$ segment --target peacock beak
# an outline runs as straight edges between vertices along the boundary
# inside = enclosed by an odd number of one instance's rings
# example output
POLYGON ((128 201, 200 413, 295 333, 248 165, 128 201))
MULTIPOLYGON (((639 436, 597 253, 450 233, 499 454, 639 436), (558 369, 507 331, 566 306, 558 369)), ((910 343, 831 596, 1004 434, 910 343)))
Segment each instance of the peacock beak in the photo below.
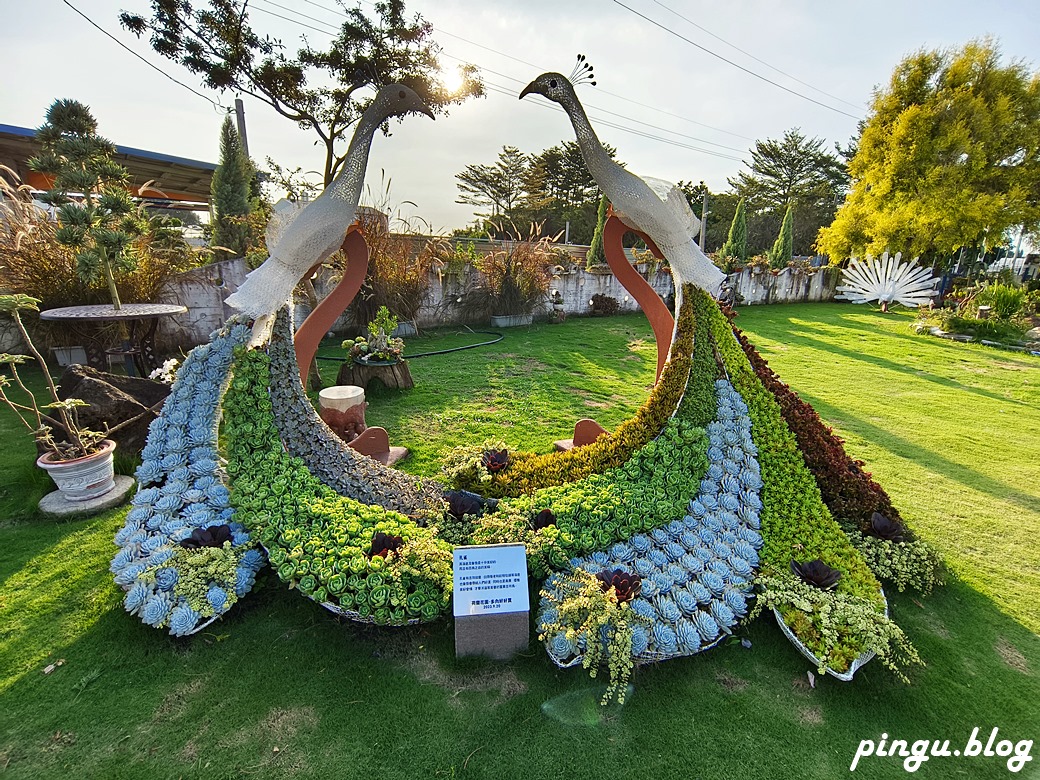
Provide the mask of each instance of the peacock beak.
POLYGON ((542 92, 538 85, 537 81, 532 81, 522 90, 519 96, 519 99, 523 99, 526 95, 534 93, 535 94, 542 94, 542 92))
POLYGON ((422 104, 418 110, 420 113, 424 114, 430 118, 435 121, 436 117, 430 108, 424 104, 422 104))

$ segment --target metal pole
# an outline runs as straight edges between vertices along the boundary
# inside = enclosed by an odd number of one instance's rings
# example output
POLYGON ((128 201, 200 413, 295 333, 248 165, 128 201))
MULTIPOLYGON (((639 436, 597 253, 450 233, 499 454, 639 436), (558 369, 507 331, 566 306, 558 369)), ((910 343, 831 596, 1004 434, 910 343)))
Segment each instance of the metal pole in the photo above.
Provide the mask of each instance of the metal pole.
POLYGON ((238 133, 241 139, 242 147, 246 157, 248 158, 249 154, 244 111, 244 106, 243 101, 239 98, 235 98, 235 109, 238 133))
POLYGON ((700 230, 700 238, 699 242, 700 248, 703 252, 705 248, 705 243, 706 223, 708 212, 708 194, 706 190, 702 196, 702 210, 700 230))
POLYGON ((565 227, 565 236, 564 241, 565 245, 569 245, 570 220, 567 220, 565 227))

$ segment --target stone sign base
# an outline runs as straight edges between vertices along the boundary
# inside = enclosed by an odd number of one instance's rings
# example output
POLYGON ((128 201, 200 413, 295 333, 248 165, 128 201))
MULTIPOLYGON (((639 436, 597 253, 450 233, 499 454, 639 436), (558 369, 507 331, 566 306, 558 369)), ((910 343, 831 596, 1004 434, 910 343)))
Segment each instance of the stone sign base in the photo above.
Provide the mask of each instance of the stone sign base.
POLYGON ((484 656, 497 660, 508 660, 516 654, 528 650, 530 635, 529 611, 501 614, 462 616, 455 617, 455 640, 457 657, 472 656, 484 656))

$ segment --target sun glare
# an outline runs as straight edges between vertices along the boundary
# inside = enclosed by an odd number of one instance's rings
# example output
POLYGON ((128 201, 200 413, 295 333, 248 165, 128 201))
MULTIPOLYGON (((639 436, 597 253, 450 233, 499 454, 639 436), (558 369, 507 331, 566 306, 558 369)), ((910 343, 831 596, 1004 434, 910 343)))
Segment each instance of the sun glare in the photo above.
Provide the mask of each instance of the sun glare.
POLYGON ((462 74, 458 68, 454 68, 449 70, 442 72, 441 77, 442 82, 446 90, 450 93, 456 93, 463 87, 463 78, 462 74))

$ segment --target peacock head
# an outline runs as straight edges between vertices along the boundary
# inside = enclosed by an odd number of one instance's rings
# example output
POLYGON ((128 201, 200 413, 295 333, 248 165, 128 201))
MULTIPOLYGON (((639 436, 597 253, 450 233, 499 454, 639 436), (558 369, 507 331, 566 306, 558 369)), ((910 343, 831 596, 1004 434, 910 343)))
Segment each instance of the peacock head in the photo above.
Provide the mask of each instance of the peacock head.
POLYGON ((567 98, 576 99, 574 88, 577 84, 588 83, 595 87, 593 68, 583 54, 578 54, 575 66, 568 78, 557 72, 548 72, 543 74, 530 83, 520 94, 520 100, 528 94, 537 93, 552 101, 563 104, 567 98))
POLYGON ((542 74, 525 87, 519 95, 520 100, 529 94, 539 94, 554 102, 560 103, 568 96, 574 96, 573 87, 568 79, 560 73, 554 72, 548 72, 542 74))
POLYGON ((396 116, 402 116, 409 113, 422 113, 434 119, 434 114, 424 101, 410 88, 402 84, 392 84, 381 87, 373 102, 373 107, 378 113, 380 119, 396 116))

